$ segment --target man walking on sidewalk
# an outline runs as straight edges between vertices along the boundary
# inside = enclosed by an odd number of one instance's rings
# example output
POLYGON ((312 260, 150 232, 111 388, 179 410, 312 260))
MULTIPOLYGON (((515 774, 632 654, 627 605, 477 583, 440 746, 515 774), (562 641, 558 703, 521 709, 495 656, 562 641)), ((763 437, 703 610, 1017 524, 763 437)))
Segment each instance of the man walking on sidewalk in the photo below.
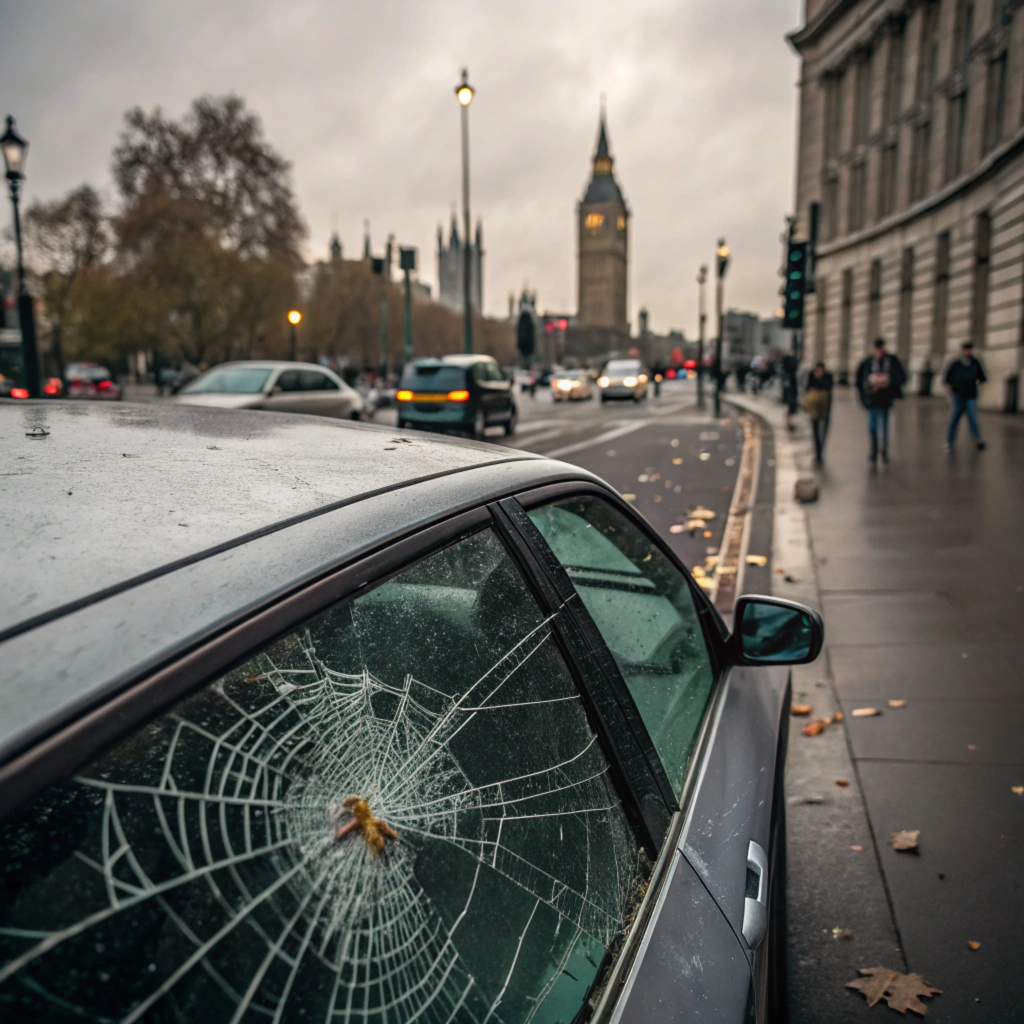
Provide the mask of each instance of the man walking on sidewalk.
POLYGON ((980 434, 976 413, 978 386, 987 380, 982 364, 973 354, 973 343, 967 340, 962 346, 961 357, 949 365, 944 380, 952 393, 953 409, 948 429, 946 451, 951 453, 955 442, 960 420, 966 411, 971 434, 979 451, 985 448, 985 443, 980 434))
POLYGON ((858 394, 869 415, 869 432, 871 439, 870 461, 876 462, 880 453, 883 462, 888 463, 888 422, 889 412, 894 400, 902 396, 902 389, 906 379, 906 373, 898 357, 886 352, 884 339, 878 338, 874 343, 872 354, 863 360, 857 369, 856 384, 858 394))
POLYGON ((815 460, 818 465, 823 463, 824 447, 830 420, 833 383, 833 377, 826 369, 824 363, 818 361, 808 378, 804 400, 804 407, 810 417, 815 446, 815 460))

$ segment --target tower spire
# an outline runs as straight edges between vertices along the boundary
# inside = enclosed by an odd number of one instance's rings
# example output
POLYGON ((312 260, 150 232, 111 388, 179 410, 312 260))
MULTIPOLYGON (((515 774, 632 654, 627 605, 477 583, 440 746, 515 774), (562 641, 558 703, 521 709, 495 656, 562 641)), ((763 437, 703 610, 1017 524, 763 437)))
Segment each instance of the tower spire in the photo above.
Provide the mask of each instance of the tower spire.
POLYGON ((599 122, 599 132, 597 144, 594 156, 594 174, 612 174, 613 160, 611 156, 606 123, 606 103, 605 96, 602 92, 599 122))

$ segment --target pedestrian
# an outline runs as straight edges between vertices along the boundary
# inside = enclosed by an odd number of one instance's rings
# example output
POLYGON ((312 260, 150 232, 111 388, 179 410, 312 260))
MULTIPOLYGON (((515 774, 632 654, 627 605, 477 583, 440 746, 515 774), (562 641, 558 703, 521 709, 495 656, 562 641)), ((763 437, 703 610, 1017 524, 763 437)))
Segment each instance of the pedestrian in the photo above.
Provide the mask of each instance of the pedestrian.
POLYGON ((952 451, 955 442, 960 420, 966 411, 971 433, 977 449, 982 450, 986 447, 980 433, 976 413, 978 386, 987 380, 982 364, 973 354, 973 345, 970 340, 962 345, 960 358, 952 362, 946 372, 944 381, 951 391, 953 407, 947 435, 946 452, 952 451))
POLYGON ((803 404, 811 421, 815 446, 816 460, 818 464, 822 464, 825 442, 829 425, 832 399, 833 377, 827 370, 824 363, 818 361, 807 380, 806 390, 803 404))
POLYGON ((876 462, 880 454, 883 462, 888 464, 888 426, 889 412, 894 401, 902 396, 902 388, 906 381, 906 373, 898 357, 886 351, 884 338, 877 338, 873 346, 873 352, 860 363, 856 377, 857 392, 869 415, 868 425, 871 442, 870 462, 876 462))

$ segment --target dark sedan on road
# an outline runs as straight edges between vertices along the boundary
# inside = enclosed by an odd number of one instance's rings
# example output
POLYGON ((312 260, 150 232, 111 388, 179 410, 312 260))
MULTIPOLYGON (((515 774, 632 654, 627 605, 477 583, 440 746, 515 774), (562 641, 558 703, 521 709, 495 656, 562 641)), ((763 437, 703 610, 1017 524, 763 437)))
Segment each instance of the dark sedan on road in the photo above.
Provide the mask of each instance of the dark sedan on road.
POLYGON ((506 435, 513 435, 518 421, 511 380, 507 378, 494 358, 486 355, 455 355, 436 359, 416 360, 404 368, 396 395, 399 427, 415 427, 446 432, 466 432, 481 440, 489 426, 501 425, 506 435))
POLYGON ((13 1021, 539 1021, 767 1021, 780 1004, 784 761, 789 694, 787 663, 814 659, 823 633, 816 613, 774 598, 740 598, 731 633, 663 539, 611 487, 574 466, 508 449, 319 418, 182 406, 21 402, 1 406, 6 482, 0 496, 6 569, 0 617, 0 1017, 13 1021))

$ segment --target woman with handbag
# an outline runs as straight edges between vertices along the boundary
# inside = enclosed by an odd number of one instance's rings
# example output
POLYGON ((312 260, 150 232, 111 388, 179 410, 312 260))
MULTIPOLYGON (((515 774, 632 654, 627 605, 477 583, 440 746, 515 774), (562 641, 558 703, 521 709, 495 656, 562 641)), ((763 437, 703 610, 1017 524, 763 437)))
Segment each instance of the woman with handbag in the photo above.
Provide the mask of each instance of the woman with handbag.
POLYGON ((810 418, 815 443, 816 463, 822 464, 826 436, 828 431, 832 399, 833 377, 826 369, 824 363, 818 362, 808 378, 803 404, 810 418))

